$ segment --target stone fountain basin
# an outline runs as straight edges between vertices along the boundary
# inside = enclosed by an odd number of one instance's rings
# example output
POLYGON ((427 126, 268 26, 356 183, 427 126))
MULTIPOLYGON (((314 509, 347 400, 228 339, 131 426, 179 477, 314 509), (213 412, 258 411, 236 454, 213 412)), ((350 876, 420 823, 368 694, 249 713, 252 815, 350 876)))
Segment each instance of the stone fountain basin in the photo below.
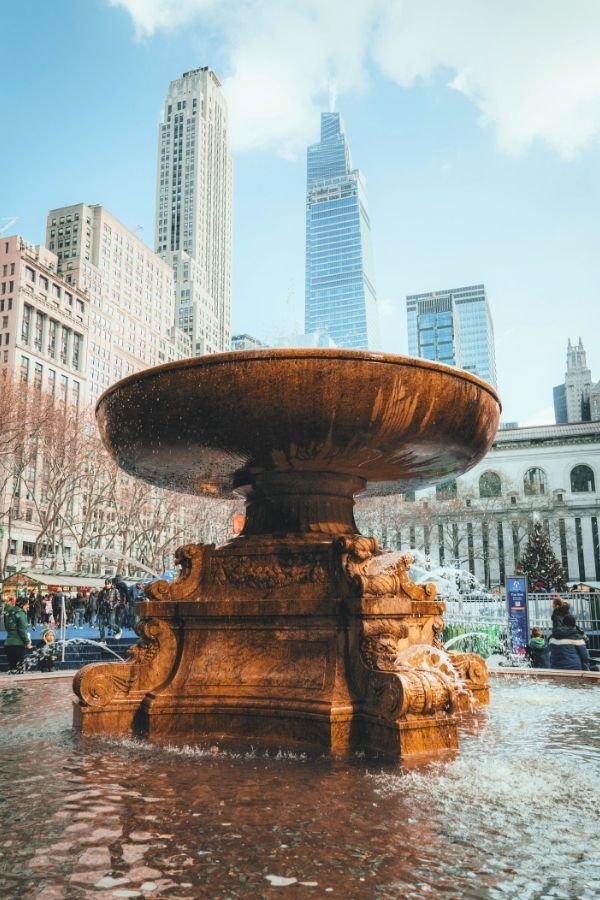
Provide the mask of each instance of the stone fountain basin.
POLYGON ((217 354, 170 363, 129 376, 109 388, 98 401, 96 414, 103 441, 122 469, 149 482, 185 492, 221 495, 250 482, 260 473, 278 471, 337 473, 371 482, 378 493, 419 489, 470 469, 486 454, 496 434, 501 406, 493 387, 465 371, 419 359, 363 351, 287 349, 217 354))

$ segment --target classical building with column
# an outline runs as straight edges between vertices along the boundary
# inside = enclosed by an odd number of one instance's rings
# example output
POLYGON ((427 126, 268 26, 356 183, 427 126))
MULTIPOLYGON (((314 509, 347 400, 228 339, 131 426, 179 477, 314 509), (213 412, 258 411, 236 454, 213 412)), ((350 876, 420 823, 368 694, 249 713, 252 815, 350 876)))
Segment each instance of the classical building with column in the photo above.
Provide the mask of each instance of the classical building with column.
POLYGON ((600 421, 573 424, 500 429, 486 458, 462 477, 412 495, 364 500, 358 504, 357 517, 364 527, 376 531, 384 545, 400 549, 415 548, 429 556, 432 565, 457 565, 469 570, 488 586, 503 584, 514 571, 527 540, 530 523, 535 518, 542 522, 569 582, 600 582, 599 524, 600 520, 600 421))

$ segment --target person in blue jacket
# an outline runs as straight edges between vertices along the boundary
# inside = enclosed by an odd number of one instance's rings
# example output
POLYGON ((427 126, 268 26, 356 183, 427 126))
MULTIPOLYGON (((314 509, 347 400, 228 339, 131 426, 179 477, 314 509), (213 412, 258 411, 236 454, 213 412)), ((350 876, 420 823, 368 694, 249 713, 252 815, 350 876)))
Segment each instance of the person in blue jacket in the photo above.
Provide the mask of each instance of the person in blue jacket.
POLYGON ((590 656, 582 633, 576 626, 576 622, 574 616, 567 614, 564 618, 561 626, 555 628, 550 639, 550 664, 552 669, 577 670, 590 671, 590 656))

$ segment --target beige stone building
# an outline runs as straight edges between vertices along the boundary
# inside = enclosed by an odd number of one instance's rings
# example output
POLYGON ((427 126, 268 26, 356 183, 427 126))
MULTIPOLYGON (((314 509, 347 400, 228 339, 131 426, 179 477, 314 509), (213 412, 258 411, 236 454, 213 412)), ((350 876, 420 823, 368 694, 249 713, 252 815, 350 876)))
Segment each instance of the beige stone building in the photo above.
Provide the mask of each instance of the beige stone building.
POLYGON ((0 362, 5 378, 9 373, 17 373, 21 381, 42 389, 61 400, 80 406, 86 402, 87 373, 86 344, 88 325, 88 299, 86 291, 65 280, 59 272, 57 254, 42 247, 29 244, 17 235, 0 239, 0 333, 1 355, 0 362))
POLYGON ((173 269, 177 307, 177 325, 191 337, 193 355, 230 351, 231 329, 232 254, 232 164, 229 152, 227 109, 219 80, 211 69, 204 67, 186 72, 170 84, 159 129, 155 244, 157 252, 173 269))
POLYGON ((47 218, 46 245, 57 256, 59 270, 67 282, 84 288, 89 299, 88 394, 89 402, 94 404, 102 391, 122 377, 144 368, 191 355, 189 338, 175 327, 175 299, 172 268, 101 205, 76 204, 51 210, 47 218))
POLYGON ((39 511, 45 498, 50 474, 44 467, 44 460, 24 433, 22 443, 13 431, 20 426, 33 436, 41 415, 40 408, 32 407, 38 395, 55 399, 57 415, 62 408, 82 408, 87 401, 87 362, 88 300, 86 292, 65 280, 58 272, 57 255, 42 247, 29 244, 16 235, 0 238, 0 367, 3 383, 16 380, 18 386, 11 389, 14 402, 28 397, 28 420, 2 421, 3 437, 0 465, 0 555, 10 572, 22 567, 31 556, 35 540, 40 530, 39 511))

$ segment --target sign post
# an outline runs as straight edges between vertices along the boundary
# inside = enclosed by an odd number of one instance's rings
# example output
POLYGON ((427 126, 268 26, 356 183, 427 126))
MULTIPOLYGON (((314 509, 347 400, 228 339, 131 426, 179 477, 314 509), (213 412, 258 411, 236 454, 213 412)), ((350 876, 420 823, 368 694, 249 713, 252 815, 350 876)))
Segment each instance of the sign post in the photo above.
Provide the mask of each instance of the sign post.
POLYGON ((527 648, 529 637, 527 595, 527 579, 523 576, 511 576, 507 582, 507 600, 509 627, 509 648, 511 653, 518 656, 524 656, 527 648))

